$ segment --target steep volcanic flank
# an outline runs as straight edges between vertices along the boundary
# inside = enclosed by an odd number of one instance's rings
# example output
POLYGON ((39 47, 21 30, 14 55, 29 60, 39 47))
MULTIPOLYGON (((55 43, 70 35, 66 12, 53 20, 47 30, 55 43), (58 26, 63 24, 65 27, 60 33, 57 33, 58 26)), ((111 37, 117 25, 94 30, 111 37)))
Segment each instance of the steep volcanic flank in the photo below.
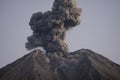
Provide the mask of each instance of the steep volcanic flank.
POLYGON ((26 55, 12 63, 6 66, 1 69, 0 70, 0 80, 120 80, 120 66, 114 63, 108 59, 90 50, 86 49, 82 49, 68 54, 63 57, 62 57, 58 55, 51 55, 51 56, 44 54, 43 53, 41 50, 36 50, 26 55))

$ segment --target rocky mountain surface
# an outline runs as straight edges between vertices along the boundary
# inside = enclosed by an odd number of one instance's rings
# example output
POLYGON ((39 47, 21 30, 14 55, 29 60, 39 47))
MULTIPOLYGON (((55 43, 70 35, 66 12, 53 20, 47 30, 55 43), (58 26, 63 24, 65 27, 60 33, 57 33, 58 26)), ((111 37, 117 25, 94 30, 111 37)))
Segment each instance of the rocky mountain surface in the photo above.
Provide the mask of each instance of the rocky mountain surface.
POLYGON ((108 59, 103 56, 92 51, 87 49, 81 49, 77 51, 69 53, 63 56, 59 55, 53 53, 53 55, 45 54, 40 50, 38 49, 26 55, 12 63, 0 69, 0 80, 120 80, 120 65, 117 64, 108 59))

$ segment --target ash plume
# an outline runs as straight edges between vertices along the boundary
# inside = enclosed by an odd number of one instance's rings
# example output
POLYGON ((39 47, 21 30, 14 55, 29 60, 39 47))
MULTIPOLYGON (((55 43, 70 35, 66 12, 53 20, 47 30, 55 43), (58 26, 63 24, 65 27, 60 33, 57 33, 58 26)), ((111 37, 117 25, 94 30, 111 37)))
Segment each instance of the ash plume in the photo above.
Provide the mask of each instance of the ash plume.
POLYGON ((46 51, 48 53, 56 52, 60 52, 64 53, 68 52, 68 47, 66 43, 64 42, 66 31, 73 27, 74 27, 79 24, 80 24, 80 17, 79 19, 81 12, 81 8, 78 8, 76 2, 76 0, 55 0, 53 4, 52 11, 48 11, 43 13, 41 12, 34 13, 31 18, 29 24, 30 25, 32 30, 33 30, 33 34, 27 38, 28 42, 25 45, 28 50, 30 50, 37 47, 43 47, 46 51))

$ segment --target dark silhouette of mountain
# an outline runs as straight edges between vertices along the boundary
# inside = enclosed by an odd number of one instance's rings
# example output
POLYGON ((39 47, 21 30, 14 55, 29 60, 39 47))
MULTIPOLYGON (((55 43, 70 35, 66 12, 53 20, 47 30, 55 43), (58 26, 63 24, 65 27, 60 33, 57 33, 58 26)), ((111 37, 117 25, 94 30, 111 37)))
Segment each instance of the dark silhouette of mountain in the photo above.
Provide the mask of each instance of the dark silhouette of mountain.
POLYGON ((63 56, 52 53, 51 55, 47 54, 45 54, 40 50, 36 50, 26 55, 12 63, 0 69, 0 80, 120 80, 120 65, 117 64, 108 59, 103 56, 92 51, 87 49, 83 49, 73 52, 70 53, 63 56))

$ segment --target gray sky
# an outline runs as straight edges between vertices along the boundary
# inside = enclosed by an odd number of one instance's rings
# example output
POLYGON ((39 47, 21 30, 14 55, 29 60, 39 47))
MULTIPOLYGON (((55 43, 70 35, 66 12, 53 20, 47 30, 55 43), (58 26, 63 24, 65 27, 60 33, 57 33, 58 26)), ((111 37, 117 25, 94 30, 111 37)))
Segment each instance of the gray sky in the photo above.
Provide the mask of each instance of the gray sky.
MULTIPOLYGON (((71 51, 74 51, 79 49, 84 48, 90 49, 102 55, 119 64, 120 64, 120 17, 120 0, 79 0, 78 2, 78 6, 82 8, 81 23, 79 26, 75 27, 69 31, 67 33, 66 40, 64 40, 68 43, 70 52, 71 51)), ((52 4, 54 0, 0 0, 0 68, 12 62, 21 57, 29 52, 31 52, 26 50, 24 45, 27 40, 27 36, 31 35, 32 34, 32 30, 30 30, 30 28, 28 24, 31 16, 34 13, 40 11, 44 11, 51 10, 52 4)))

